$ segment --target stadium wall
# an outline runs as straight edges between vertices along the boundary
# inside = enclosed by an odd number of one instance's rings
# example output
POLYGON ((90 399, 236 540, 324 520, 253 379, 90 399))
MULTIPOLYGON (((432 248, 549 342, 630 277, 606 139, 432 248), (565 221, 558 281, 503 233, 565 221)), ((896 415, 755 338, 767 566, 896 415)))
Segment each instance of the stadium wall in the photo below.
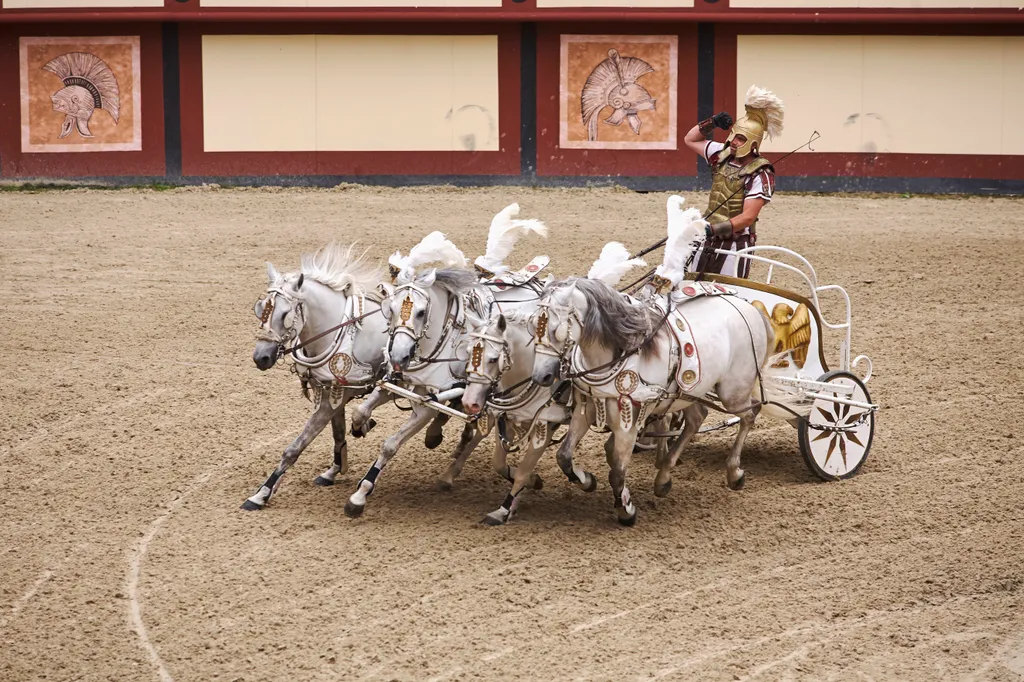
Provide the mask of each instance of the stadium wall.
POLYGON ((787 104, 786 133, 763 148, 775 160, 819 133, 816 142, 778 163, 779 188, 795 190, 856 190, 1024 194, 1024 130, 1014 114, 1024 109, 1024 12, 999 0, 0 0, 0 181, 85 180, 113 183, 336 184, 341 182, 570 185, 615 183, 642 190, 706 188, 708 167, 685 147, 682 136, 699 119, 724 109, 737 115, 747 85, 757 83, 777 92, 787 104), (590 106, 625 77, 630 106, 590 106), (104 84, 102 90, 82 82, 83 69, 104 84))

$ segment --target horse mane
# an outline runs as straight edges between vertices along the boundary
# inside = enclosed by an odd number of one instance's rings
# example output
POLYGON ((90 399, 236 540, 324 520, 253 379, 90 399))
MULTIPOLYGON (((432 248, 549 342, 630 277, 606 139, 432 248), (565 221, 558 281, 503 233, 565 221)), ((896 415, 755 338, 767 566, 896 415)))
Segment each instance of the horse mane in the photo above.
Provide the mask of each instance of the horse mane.
POLYGON ((454 295, 458 295, 469 292, 478 285, 478 273, 474 271, 466 269, 438 269, 435 274, 435 283, 438 287, 447 292, 454 295))
POLYGON ((371 262, 367 257, 368 248, 357 255, 355 242, 347 247, 333 241, 312 253, 306 253, 301 256, 301 271, 304 276, 320 283, 337 292, 344 293, 350 288, 357 293, 364 293, 372 290, 383 280, 383 272, 380 266, 371 262))
POLYGON ((656 328, 661 319, 645 306, 632 304, 621 294, 601 281, 582 278, 571 280, 587 300, 587 309, 582 322, 582 343, 595 343, 607 349, 622 351, 630 351, 640 346, 640 353, 646 357, 658 355, 658 345, 654 342, 664 329, 656 328))

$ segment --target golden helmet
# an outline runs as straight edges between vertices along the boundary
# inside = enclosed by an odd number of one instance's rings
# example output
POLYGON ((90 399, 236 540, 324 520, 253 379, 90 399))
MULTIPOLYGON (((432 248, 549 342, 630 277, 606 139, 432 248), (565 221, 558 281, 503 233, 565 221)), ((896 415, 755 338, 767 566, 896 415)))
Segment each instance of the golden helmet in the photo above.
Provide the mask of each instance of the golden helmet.
POLYGON ((783 102, 777 95, 753 84, 747 91, 745 102, 745 114, 734 123, 726 142, 727 147, 723 159, 733 155, 729 147, 736 135, 743 135, 747 140, 735 152, 736 157, 741 158, 753 152, 758 152, 765 135, 771 138, 779 136, 783 128, 783 102))

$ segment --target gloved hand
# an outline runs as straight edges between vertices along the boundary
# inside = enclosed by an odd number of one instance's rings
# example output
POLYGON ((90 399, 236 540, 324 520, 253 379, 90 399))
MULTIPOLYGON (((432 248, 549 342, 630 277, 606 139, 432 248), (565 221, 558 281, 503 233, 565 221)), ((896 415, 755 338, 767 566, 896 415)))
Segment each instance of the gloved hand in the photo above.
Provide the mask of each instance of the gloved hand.
POLYGON ((714 125, 724 130, 728 130, 733 124, 733 119, 729 113, 723 111, 712 117, 714 125))
POLYGON ((706 223, 705 228, 705 234, 708 239, 715 237, 722 239, 726 239, 732 236, 733 232, 733 226, 730 219, 712 225, 710 223, 706 223))

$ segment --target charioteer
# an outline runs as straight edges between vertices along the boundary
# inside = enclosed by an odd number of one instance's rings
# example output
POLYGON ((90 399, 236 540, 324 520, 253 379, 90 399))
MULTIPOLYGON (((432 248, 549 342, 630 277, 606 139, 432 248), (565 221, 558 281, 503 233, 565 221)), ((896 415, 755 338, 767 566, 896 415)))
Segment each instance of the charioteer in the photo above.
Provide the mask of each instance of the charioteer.
POLYGON ((742 278, 749 277, 750 259, 719 253, 715 250, 738 251, 756 244, 756 224, 761 210, 772 198, 775 182, 774 166, 759 153, 765 134, 772 140, 781 134, 783 127, 783 103, 773 92, 752 85, 747 92, 745 102, 745 115, 735 122, 726 111, 702 121, 688 131, 684 139, 686 145, 705 159, 711 168, 712 182, 709 204, 706 214, 708 239, 696 260, 695 271, 705 273, 715 273, 742 278), (731 131, 725 143, 708 139, 716 127, 731 131))

